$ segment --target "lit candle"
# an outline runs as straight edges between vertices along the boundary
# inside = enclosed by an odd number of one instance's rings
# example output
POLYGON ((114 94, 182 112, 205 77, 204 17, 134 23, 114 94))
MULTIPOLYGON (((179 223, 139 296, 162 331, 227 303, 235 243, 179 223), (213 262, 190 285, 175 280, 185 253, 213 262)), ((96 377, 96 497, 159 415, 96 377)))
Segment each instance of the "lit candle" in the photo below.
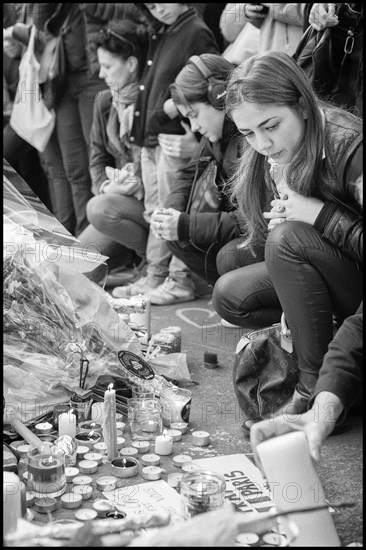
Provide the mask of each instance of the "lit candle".
POLYGON ((126 517, 126 514, 122 512, 114 511, 110 511, 112 512, 107 512, 106 517, 112 519, 122 519, 126 517))
POLYGON ((76 433, 76 415, 74 414, 72 408, 68 412, 60 414, 58 424, 59 428, 59 436, 66 435, 73 437, 75 437, 76 433))
POLYGON ((164 430, 162 435, 157 436, 155 440, 155 453, 159 455, 168 455, 172 453, 173 445, 173 441, 172 437, 168 435, 167 430, 164 430))
POLYGON ((118 452, 117 448, 116 417, 116 397, 115 390, 113 390, 113 384, 110 384, 104 395, 103 416, 103 437, 105 442, 107 446, 107 456, 108 460, 111 460, 117 456, 118 452))
POLYGON ((87 432, 94 431, 98 433, 100 433, 102 432, 102 428, 101 424, 91 421, 87 421, 79 424, 79 428, 80 432, 87 432))
POLYGON ((39 453, 36 449, 31 451, 28 456, 28 477, 27 486, 28 490, 33 492, 38 497, 46 496, 53 497, 59 496, 65 492, 66 486, 65 467, 64 452, 54 447, 55 452, 51 455, 39 453))
POLYGON ((93 450, 95 444, 98 443, 101 438, 101 435, 96 432, 92 431, 90 432, 81 432, 77 434, 76 433, 75 439, 77 443, 82 445, 88 447, 89 450, 93 450))
POLYGON ((3 471, 3 515, 4 535, 16 531, 18 518, 21 518, 21 484, 19 477, 13 472, 3 471))
POLYGON ((139 461, 131 456, 127 458, 116 458, 111 461, 112 471, 117 477, 121 477, 125 478, 132 477, 138 474, 139 465, 139 461))

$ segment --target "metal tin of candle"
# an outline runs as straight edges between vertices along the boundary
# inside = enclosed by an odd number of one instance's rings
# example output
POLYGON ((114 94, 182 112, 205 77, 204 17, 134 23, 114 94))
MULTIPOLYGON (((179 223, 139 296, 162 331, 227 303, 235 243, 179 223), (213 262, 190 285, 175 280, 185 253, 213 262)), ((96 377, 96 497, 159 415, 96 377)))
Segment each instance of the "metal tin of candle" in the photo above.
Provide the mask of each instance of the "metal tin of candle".
POLYGON ((84 474, 90 474, 95 473, 98 469, 98 464, 96 461, 92 460, 85 460, 85 459, 79 462, 79 468, 81 473, 84 474))
POLYGON ((133 441, 131 444, 131 446, 137 449, 140 454, 148 452, 150 448, 150 444, 149 441, 133 441))
POLYGON ((85 422, 81 422, 78 427, 80 432, 85 432, 89 433, 92 431, 94 431, 101 434, 102 432, 102 425, 94 421, 87 421, 85 422))
POLYGON ((189 473, 196 472, 202 470, 202 468, 196 464, 192 463, 182 464, 182 471, 185 473, 189 473))
POLYGON ((188 428, 188 423, 184 422, 174 422, 170 424, 170 429, 175 429, 180 430, 182 434, 185 434, 187 432, 188 428))
POLYGON ((73 485, 91 485, 92 483, 92 479, 90 476, 84 475, 78 475, 80 476, 76 476, 72 481, 73 485))
POLYGON ((162 474, 162 470, 160 467, 156 466, 147 466, 143 468, 142 469, 142 476, 145 480, 149 480, 152 481, 160 479, 162 474))
POLYGON ((28 469, 27 490, 34 493, 35 497, 41 497, 46 496, 54 498, 63 494, 66 488, 65 465, 65 455, 63 451, 55 446, 50 450, 52 451, 33 449, 28 453, 28 469))
POLYGON ((110 501, 106 499, 97 499, 93 504, 93 508, 96 512, 97 510, 98 517, 103 518, 105 518, 107 513, 115 510, 115 508, 114 504, 110 501))
POLYGON ((124 445, 126 441, 125 438, 121 437, 122 436, 117 436, 117 450, 120 450, 124 445))
POLYGON ((192 461, 192 457, 191 456, 182 454, 183 455, 178 455, 174 457, 173 456, 173 461, 174 465, 180 468, 184 465, 191 462, 192 461))
MULTIPOLYGON (((121 421, 117 421, 116 423, 116 427, 118 431, 119 430, 123 433, 124 430, 126 425, 125 423, 121 421)), ((117 418, 117 415, 116 416, 117 418)))
POLYGON ((113 473, 118 477, 127 478, 132 477, 138 474, 139 468, 139 461, 135 458, 130 456, 125 458, 116 458, 111 461, 111 465, 113 473))
POLYGON ((184 474, 181 480, 180 486, 181 504, 181 510, 182 514, 185 518, 189 518, 199 514, 215 510, 224 506, 225 502, 225 495, 226 485, 225 478, 220 474, 213 472, 200 470, 202 471, 184 474))
POLYGON ((172 429, 168 429, 167 432, 169 436, 171 436, 174 442, 181 441, 182 439, 182 432, 179 430, 172 429))
POLYGON ((37 512, 42 513, 46 513, 55 511, 57 508, 57 502, 55 498, 45 497, 41 497, 43 498, 36 499, 34 502, 35 508, 37 512))
POLYGON ((91 450, 92 450, 95 444, 99 442, 101 438, 101 434, 100 434, 96 432, 93 431, 89 432, 80 432, 75 435, 75 439, 78 445, 86 446, 91 450))
POLYGON ((55 430, 52 424, 47 422, 43 422, 45 423, 40 423, 35 425, 35 429, 37 433, 37 435, 40 434, 48 434, 55 430))
POLYGON ((93 447, 94 451, 98 453, 99 454, 105 455, 107 452, 107 446, 105 442, 97 442, 99 443, 95 443, 93 447))
POLYGON ((171 423, 180 422, 188 423, 189 419, 191 405, 192 393, 190 390, 176 387, 166 388, 160 393, 160 401, 162 409, 162 418, 164 426, 171 427, 171 423))
POLYGON ((149 453, 145 455, 142 455, 141 457, 141 461, 144 466, 155 466, 159 465, 161 458, 160 460, 160 456, 154 453, 149 453))
POLYGON ((90 451, 89 447, 87 447, 84 445, 78 445, 77 448, 76 453, 77 451, 77 460, 83 460, 86 453, 87 453, 90 451))
POLYGON ((113 519, 122 519, 126 517, 126 513, 120 511, 114 510, 116 511, 111 511, 106 513, 106 518, 113 519))
POLYGON ((34 504, 35 498, 33 493, 27 491, 26 494, 26 506, 28 507, 32 507, 34 504))
POLYGON ((84 456, 84 460, 86 460, 91 461, 89 460, 95 461, 99 466, 102 462, 103 457, 101 454, 93 452, 87 452, 84 456))
POLYGON ((72 487, 72 491, 76 494, 81 495, 83 500, 87 500, 92 497, 93 490, 92 486, 88 485, 77 485, 72 487))
POLYGON ((78 468, 74 467, 66 467, 65 470, 66 481, 67 483, 71 483, 76 476, 79 475, 80 472, 78 468))
POLYGON ((196 432, 192 432, 192 441, 194 445, 199 446, 205 446, 209 445, 210 441, 210 435, 208 432, 204 431, 194 431, 196 432))
POLYGON ((84 508, 86 509, 81 509, 76 511, 75 514, 75 518, 79 521, 90 521, 97 518, 98 514, 97 511, 93 510, 94 509, 84 508))
POLYGON ((134 447, 123 447, 125 448, 121 448, 119 451, 120 456, 125 457, 133 457, 137 455, 138 455, 138 449, 137 449, 134 447))
POLYGON ((96 486, 98 490, 103 491, 111 491, 115 489, 116 489, 118 480, 113 476, 102 476, 96 480, 96 486))
POLYGON ((173 488, 181 490, 180 489, 180 483, 182 478, 184 474, 182 473, 171 473, 173 474, 168 474, 167 481, 167 483, 173 488))
POLYGON ((181 352, 181 328, 178 326, 169 326, 171 327, 162 328, 160 331, 161 334, 167 333, 168 334, 173 335, 174 339, 170 349, 172 349, 171 353, 177 353, 181 352))
POLYGON ((68 509, 72 509, 79 508, 82 504, 82 496, 73 492, 72 492, 62 495, 60 499, 63 507, 68 509))

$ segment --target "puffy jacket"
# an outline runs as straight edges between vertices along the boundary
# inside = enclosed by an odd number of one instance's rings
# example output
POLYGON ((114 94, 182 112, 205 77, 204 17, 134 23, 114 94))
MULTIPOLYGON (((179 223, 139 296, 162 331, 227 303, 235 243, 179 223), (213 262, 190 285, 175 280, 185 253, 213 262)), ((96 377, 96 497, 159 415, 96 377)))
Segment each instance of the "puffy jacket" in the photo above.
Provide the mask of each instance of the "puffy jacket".
POLYGON ((235 126, 229 119, 225 117, 223 132, 223 137, 220 143, 212 145, 206 138, 202 138, 197 150, 197 154, 193 160, 181 170, 180 175, 164 206, 170 207, 182 212, 178 222, 178 237, 179 241, 189 240, 194 243, 225 243, 241 235, 244 225, 244 220, 239 212, 230 203, 224 189, 225 182, 233 173, 236 161, 240 153, 240 145, 241 137, 236 130, 235 126), (193 215, 186 211, 192 187, 193 179, 201 175, 210 160, 216 160, 217 170, 215 183, 218 189, 220 198, 220 212, 198 212, 193 215))

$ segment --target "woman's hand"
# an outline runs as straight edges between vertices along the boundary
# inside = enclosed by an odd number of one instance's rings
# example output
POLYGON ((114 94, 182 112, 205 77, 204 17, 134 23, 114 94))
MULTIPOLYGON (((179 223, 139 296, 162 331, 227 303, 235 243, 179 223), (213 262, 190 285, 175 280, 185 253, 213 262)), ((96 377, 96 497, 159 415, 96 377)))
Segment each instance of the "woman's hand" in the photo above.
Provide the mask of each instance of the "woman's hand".
POLYGON ((332 27, 338 25, 339 23, 338 17, 335 13, 335 3, 315 3, 312 7, 309 16, 309 24, 319 32, 327 27, 332 27))
POLYGON ((151 219, 151 227, 153 231, 156 235, 164 240, 173 241, 178 241, 178 222, 181 212, 178 211, 172 208, 167 209, 159 209, 153 212, 151 219))
POLYGON ((268 10, 263 8, 262 4, 249 3, 245 3, 244 6, 244 19, 252 24, 257 27, 260 27, 263 21, 267 16, 268 10))
POLYGON ((198 143, 195 135, 192 131, 189 125, 182 121, 181 124, 185 131, 185 135, 165 134, 158 134, 158 138, 159 144, 166 155, 177 158, 191 158, 195 151, 198 143))
POLYGON ((302 221, 313 225, 324 204, 321 200, 311 197, 306 197, 297 193, 291 189, 287 189, 287 193, 280 193, 280 199, 274 199, 271 203, 272 208, 270 212, 264 212, 263 217, 270 220, 268 227, 270 231, 274 226, 283 221, 302 221))

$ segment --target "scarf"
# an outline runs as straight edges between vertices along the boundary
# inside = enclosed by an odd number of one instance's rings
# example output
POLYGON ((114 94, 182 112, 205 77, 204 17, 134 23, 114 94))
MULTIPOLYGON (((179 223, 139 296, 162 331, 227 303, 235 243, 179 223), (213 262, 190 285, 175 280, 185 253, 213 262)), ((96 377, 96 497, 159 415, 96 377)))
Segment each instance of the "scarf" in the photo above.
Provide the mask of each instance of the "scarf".
POLYGON ((134 113, 135 103, 139 89, 139 85, 136 81, 127 85, 117 92, 112 90, 112 104, 117 112, 119 123, 119 136, 121 140, 125 142, 131 130, 134 118, 134 113))

